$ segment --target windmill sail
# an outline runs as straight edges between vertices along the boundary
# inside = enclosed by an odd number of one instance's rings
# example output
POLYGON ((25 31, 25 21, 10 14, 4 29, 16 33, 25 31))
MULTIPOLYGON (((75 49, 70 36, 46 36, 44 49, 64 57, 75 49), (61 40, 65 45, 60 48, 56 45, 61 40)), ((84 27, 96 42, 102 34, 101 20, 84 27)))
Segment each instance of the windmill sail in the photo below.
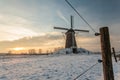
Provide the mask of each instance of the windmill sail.
POLYGON ((74 29, 74 31, 86 32, 89 32, 89 30, 86 30, 74 29))
POLYGON ((71 16, 71 29, 73 29, 73 16, 71 16))
POLYGON ((70 30, 68 28, 56 27, 54 27, 54 29, 58 29, 65 30, 70 30))

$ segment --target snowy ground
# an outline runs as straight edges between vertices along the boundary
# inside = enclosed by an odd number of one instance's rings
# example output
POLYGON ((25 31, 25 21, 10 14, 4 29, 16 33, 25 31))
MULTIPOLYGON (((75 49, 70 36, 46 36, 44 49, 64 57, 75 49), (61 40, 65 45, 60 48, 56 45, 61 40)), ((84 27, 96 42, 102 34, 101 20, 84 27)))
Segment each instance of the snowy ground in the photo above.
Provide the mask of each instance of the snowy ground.
MULTIPOLYGON (((6 57, 0 56, 0 80, 72 80, 77 76, 96 63, 98 59, 101 59, 101 55, 78 55, 73 54, 69 55, 47 55, 39 56, 41 55, 34 56, 36 55, 30 56, 22 56, 6 57)), ((89 71, 83 75, 79 78, 77 79, 80 80, 103 80, 103 74, 102 63, 100 63, 95 66, 89 71)), ((117 63, 113 62, 114 66, 114 70, 115 80, 120 80, 120 61, 117 63)))

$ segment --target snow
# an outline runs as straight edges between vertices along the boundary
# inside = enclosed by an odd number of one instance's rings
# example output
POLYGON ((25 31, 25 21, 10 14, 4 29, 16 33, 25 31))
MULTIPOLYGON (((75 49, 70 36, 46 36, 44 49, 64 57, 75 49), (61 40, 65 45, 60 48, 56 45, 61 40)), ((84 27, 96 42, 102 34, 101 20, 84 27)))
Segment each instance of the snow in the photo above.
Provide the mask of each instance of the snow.
MULTIPOLYGON (((55 52, 53 53, 57 54, 61 54, 59 55, 64 54, 71 54, 72 52, 72 48, 65 48, 67 49, 62 49, 55 52)), ((91 54, 94 53, 83 48, 77 48, 77 54, 91 54)))
MULTIPOLYGON (((67 55, 34 55, 30 56, 28 55, 10 56, 0 56, 0 80, 72 80, 78 76, 78 75, 82 73, 97 62, 98 59, 101 59, 101 55, 99 54, 94 55, 94 54, 87 55, 87 54, 71 54, 67 55)), ((103 72, 102 63, 99 63, 90 70, 79 78, 76 80, 103 80, 103 72)), ((113 62, 114 67, 113 65, 114 70, 115 80, 120 80, 120 61, 117 63, 114 62, 114 59, 113 62)))

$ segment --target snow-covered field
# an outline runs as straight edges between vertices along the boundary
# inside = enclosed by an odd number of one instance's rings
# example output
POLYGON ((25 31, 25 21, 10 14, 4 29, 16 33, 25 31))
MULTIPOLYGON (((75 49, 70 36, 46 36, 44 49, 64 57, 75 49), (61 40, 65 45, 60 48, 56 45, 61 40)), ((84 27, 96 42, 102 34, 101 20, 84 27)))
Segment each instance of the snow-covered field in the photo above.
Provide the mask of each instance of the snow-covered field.
MULTIPOLYGON (((94 54, 88 55, 72 54, 70 55, 40 55, 34 56, 36 55, 31 56, 21 55, 23 56, 6 57, 0 56, 0 80, 72 80, 80 74, 82 73, 87 69, 96 63, 98 59, 101 59, 101 55, 92 55, 94 54)), ((79 78, 77 79, 80 80, 103 80, 103 74, 102 63, 99 63, 86 73, 79 78)), ((117 63, 114 62, 114 60, 113 60, 114 70, 115 80, 120 80, 120 61, 117 63)))

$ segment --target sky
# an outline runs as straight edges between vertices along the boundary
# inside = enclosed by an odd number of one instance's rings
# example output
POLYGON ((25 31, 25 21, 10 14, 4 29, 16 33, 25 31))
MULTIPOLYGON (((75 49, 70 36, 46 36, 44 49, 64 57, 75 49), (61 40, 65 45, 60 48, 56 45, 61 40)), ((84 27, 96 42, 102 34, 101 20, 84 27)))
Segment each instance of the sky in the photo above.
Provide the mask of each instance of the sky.
MULTIPOLYGON (((61 27, 70 28, 70 15, 74 15, 74 28, 77 29, 89 30, 91 32, 89 33, 76 32, 76 38, 78 47, 81 47, 87 49, 91 51, 99 51, 101 50, 100 45, 100 37, 98 36, 99 37, 94 36, 94 33, 85 23, 64 0, 0 0, 0 53, 7 52, 10 50, 15 51, 20 50, 22 51, 30 49, 39 49, 39 48, 44 50, 52 50, 57 47, 64 47, 65 43, 65 32, 67 31, 57 30, 53 29, 54 26, 61 27)), ((78 11, 87 21, 95 30, 97 32, 99 32, 99 28, 101 27, 108 26, 110 31, 111 45, 113 48, 114 46, 117 51, 119 51, 120 43, 120 21, 120 15, 119 17, 120 11, 120 1, 118 0, 68 0, 78 11)))

